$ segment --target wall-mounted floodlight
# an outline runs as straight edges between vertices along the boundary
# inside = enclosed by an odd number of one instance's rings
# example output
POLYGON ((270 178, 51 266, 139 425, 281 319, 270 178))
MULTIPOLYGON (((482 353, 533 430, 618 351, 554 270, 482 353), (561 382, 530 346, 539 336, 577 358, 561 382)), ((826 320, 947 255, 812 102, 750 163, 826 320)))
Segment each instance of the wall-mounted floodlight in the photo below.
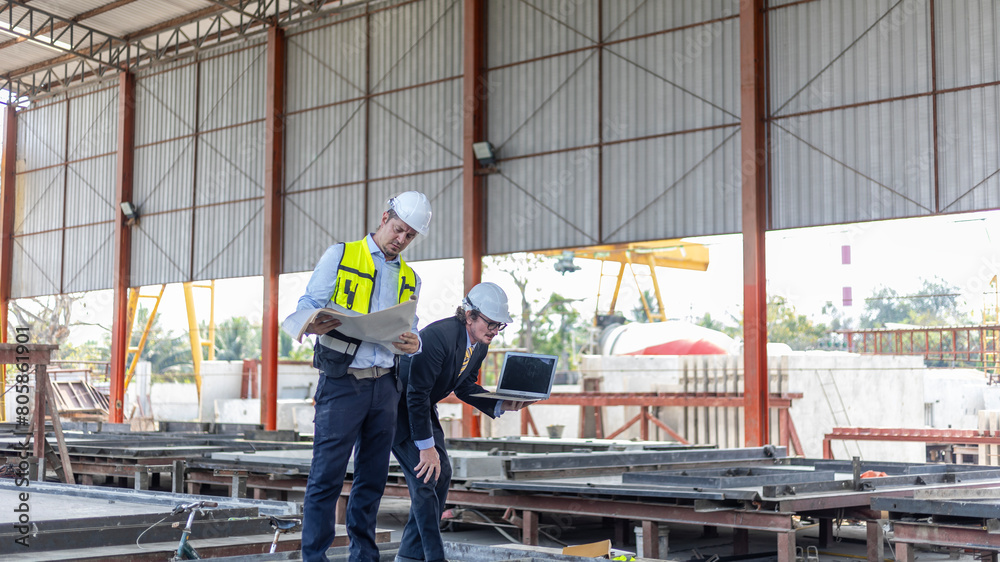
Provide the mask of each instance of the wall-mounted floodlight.
POLYGON ((121 202, 121 209, 128 222, 129 226, 133 224, 137 221, 139 217, 137 209, 132 203, 128 201, 121 202))
POLYGON ((477 142, 472 145, 474 156, 481 166, 490 166, 496 163, 496 153, 495 149, 491 143, 487 141, 477 142))

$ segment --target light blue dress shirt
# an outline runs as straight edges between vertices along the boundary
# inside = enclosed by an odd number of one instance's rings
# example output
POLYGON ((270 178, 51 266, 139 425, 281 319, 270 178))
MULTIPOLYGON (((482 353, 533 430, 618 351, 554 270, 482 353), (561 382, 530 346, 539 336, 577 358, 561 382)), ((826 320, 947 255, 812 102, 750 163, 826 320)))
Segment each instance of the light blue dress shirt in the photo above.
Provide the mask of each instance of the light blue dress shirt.
MULTIPOLYGON (((337 244, 329 247, 318 262, 307 285, 305 294, 298 299, 297 310, 324 308, 345 310, 331 301, 336 285, 337 275, 340 263, 343 257, 344 244, 337 244)), ((365 239, 372 256, 376 272, 370 311, 379 311, 398 304, 398 280, 400 268, 399 257, 387 262, 384 254, 369 234, 365 239)), ((383 345, 362 341, 350 368, 361 369, 374 366, 383 367, 392 367, 394 363, 394 353, 383 345)), ((422 280, 414 273, 416 277, 414 296, 419 296, 422 280)), ((411 331, 419 336, 417 328, 418 320, 415 315, 411 331)))

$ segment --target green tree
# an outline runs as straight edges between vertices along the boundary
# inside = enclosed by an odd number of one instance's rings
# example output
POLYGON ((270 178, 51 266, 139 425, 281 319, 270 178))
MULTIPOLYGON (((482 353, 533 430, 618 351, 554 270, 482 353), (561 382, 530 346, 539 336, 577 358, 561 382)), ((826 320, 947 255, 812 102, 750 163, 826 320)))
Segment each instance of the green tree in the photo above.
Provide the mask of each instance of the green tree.
POLYGON ((513 254, 493 258, 485 263, 488 269, 495 268, 507 274, 518 288, 520 295, 507 295, 511 305, 519 296, 521 307, 518 332, 514 339, 513 344, 530 352, 543 352, 559 356, 562 360, 560 364, 575 369, 577 359, 575 342, 587 342, 587 325, 572 305, 574 301, 553 293, 546 294, 530 282, 538 277, 533 273, 540 268, 549 266, 551 259, 531 254, 513 254))
MULTIPOLYGON (((642 291, 642 295, 649 307, 651 313, 655 315, 659 313, 659 303, 656 297, 655 292, 651 289, 646 289, 642 291)), ((650 322, 649 314, 647 315, 646 310, 642 303, 642 299, 633 307, 631 312, 634 320, 638 322, 650 322)))
POLYGON ((309 345, 299 344, 293 340, 291 336, 281 329, 279 332, 279 358, 295 361, 306 361, 311 362, 313 357, 313 350, 309 345))
POLYGON ((59 350, 55 356, 61 359, 66 357, 68 339, 71 333, 71 327, 86 324, 72 320, 75 304, 83 298, 83 294, 68 294, 43 297, 19 299, 10 301, 9 311, 12 316, 8 325, 7 342, 15 342, 16 328, 27 328, 31 343, 60 345, 59 350))
POLYGON ((821 347, 820 343, 827 335, 829 331, 828 327, 824 324, 814 322, 806 316, 798 313, 793 305, 789 304, 785 298, 780 296, 768 296, 767 319, 768 341, 787 344, 793 349, 799 350, 816 349, 821 347))
POLYGON ((232 317, 224 321, 217 326, 215 334, 215 356, 216 360, 230 361, 248 359, 258 359, 261 355, 261 325, 253 324, 245 317, 232 317))
POLYGON ((939 278, 930 280, 921 278, 921 286, 914 295, 901 295, 893 289, 883 286, 876 289, 871 297, 866 299, 859 326, 864 329, 873 329, 882 328, 891 323, 909 324, 923 326, 938 326, 971 323, 971 316, 960 309, 958 287, 951 285, 939 278))
POLYGON ((695 321, 694 324, 707 328, 725 333, 731 337, 740 337, 742 334, 742 321, 735 319, 737 325, 728 325, 721 321, 713 318, 710 313, 706 312, 703 316, 695 321))
MULTIPOLYGON (((786 298, 776 295, 769 295, 767 306, 767 342, 784 343, 796 350, 803 350, 816 349, 829 346, 823 343, 829 339, 829 328, 824 324, 816 322, 804 315, 798 313, 794 306, 787 302, 786 298)), ((724 328, 724 332, 733 337, 742 337, 744 322, 741 314, 736 328, 724 328)))

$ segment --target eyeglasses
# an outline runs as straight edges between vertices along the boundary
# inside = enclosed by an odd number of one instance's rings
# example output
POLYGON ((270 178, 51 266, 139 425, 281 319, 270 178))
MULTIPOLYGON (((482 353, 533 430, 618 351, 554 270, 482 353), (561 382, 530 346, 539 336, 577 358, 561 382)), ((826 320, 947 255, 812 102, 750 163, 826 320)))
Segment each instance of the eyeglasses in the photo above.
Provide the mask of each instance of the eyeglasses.
POLYGON ((501 332, 507 327, 507 323, 495 322, 491 322, 487 321, 485 317, 481 316, 480 317, 486 325, 488 331, 492 331, 501 332))

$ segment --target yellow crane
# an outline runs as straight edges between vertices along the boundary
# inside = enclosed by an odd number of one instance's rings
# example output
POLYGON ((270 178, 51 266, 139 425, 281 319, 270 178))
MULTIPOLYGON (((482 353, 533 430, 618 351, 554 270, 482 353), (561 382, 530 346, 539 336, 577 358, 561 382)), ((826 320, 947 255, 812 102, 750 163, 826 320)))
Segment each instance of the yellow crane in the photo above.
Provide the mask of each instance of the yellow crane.
MULTIPOLYGON (((215 360, 215 348, 214 293, 215 287, 214 280, 206 284, 197 284, 190 282, 183 283, 183 287, 188 320, 194 373, 199 397, 201 390, 201 372, 202 350, 207 349, 207 360, 215 360), (197 288, 210 289, 210 308, 207 340, 202 342, 195 312, 193 290, 197 288)), ((137 345, 128 349, 128 353, 132 354, 131 360, 128 365, 124 387, 127 388, 133 376, 141 354, 146 343, 166 287, 165 283, 159 289, 158 293, 144 295, 140 293, 140 288, 130 288, 127 312, 128 332, 131 336, 133 330, 139 299, 146 298, 154 301, 137 345)))
POLYGON ((580 268, 572 264, 575 257, 593 259, 602 261, 600 278, 598 288, 598 308, 594 323, 598 326, 601 317, 614 315, 621 286, 627 266, 639 288, 639 276, 647 276, 651 278, 655 296, 659 305, 655 313, 643 292, 639 290, 640 297, 648 319, 655 321, 666 321, 664 301, 656 276, 656 267, 664 267, 702 271, 706 271, 709 263, 709 252, 707 247, 701 244, 674 239, 667 240, 610 244, 563 250, 553 250, 534 252, 540 255, 559 256, 559 260, 556 264, 556 270, 566 273, 580 268), (600 309, 601 291, 606 277, 615 277, 614 290, 609 308, 603 314, 600 309), (617 263, 618 267, 614 273, 606 273, 605 262, 617 263), (636 265, 646 266, 637 272, 636 265))

